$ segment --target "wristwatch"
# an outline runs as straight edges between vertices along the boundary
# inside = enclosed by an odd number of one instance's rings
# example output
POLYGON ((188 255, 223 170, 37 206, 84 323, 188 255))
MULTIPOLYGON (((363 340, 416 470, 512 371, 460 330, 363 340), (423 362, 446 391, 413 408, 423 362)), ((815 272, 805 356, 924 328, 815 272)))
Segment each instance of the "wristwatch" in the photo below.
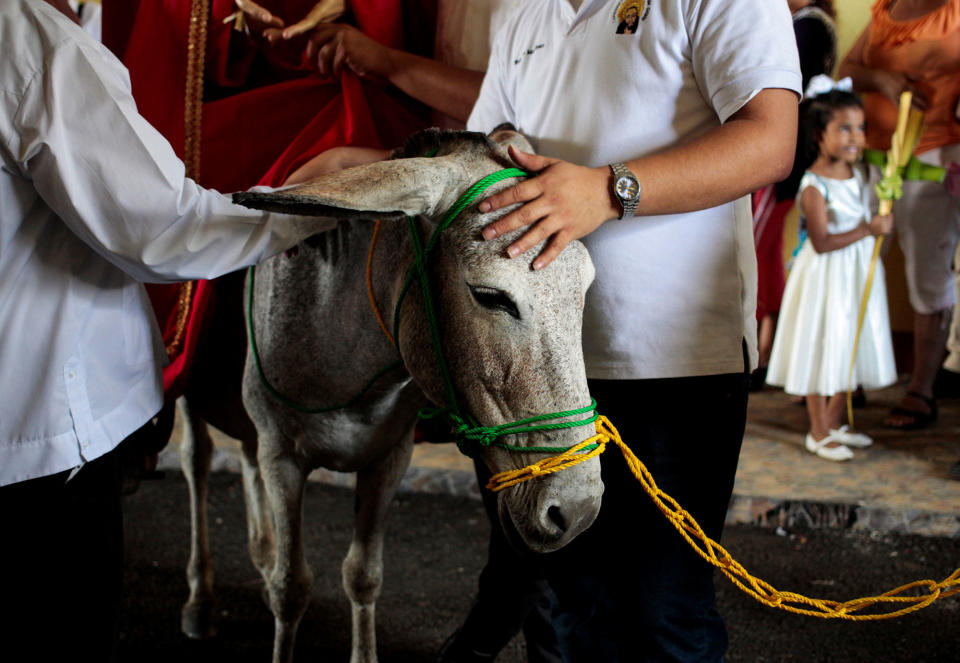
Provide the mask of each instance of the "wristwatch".
POLYGON ((638 204, 642 190, 637 178, 623 163, 611 163, 610 167, 613 173, 613 191, 621 207, 620 219, 633 217, 638 204))

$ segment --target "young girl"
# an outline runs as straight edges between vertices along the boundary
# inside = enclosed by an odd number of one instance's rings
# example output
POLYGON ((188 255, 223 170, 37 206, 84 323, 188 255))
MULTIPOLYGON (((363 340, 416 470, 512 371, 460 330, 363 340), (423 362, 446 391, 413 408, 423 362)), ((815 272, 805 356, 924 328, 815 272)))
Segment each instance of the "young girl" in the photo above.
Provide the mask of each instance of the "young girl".
POLYGON ((783 387, 787 393, 805 396, 810 425, 805 444, 807 450, 829 460, 840 461, 854 457, 849 447, 867 447, 873 442, 868 436, 852 432, 841 425, 847 388, 878 389, 895 383, 896 377, 882 264, 878 261, 857 350, 852 385, 848 381, 860 306, 876 237, 892 231, 892 217, 870 215, 866 167, 859 161, 864 143, 865 115, 859 99, 851 92, 833 88, 832 80, 818 76, 811 83, 811 88, 824 87, 824 78, 831 88, 805 102, 799 138, 807 148, 807 168, 801 180, 797 200, 808 234, 788 277, 767 374, 767 383, 783 387))

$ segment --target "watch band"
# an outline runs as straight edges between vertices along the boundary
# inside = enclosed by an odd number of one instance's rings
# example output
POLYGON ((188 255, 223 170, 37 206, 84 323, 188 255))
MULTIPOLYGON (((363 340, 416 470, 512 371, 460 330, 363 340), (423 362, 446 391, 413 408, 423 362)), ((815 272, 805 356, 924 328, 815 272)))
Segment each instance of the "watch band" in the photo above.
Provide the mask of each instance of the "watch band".
POLYGON ((641 187, 637 178, 622 162, 609 164, 613 174, 613 192, 621 207, 620 219, 632 217, 636 210, 642 191, 641 187))

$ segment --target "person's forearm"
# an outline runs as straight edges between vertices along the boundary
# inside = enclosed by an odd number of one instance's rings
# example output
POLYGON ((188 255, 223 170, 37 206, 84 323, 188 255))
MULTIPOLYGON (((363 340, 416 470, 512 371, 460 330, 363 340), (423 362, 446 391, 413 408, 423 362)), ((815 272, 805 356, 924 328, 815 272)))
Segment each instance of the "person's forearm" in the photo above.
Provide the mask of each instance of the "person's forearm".
POLYGON ((827 253, 845 248, 871 235, 870 226, 865 223, 861 223, 855 228, 847 232, 832 234, 825 232, 821 234, 809 233, 808 236, 814 249, 818 253, 827 253))
POLYGON ((392 84, 419 101, 459 121, 466 121, 477 99, 484 76, 483 72, 456 67, 433 60, 393 49, 390 54, 390 70, 387 77, 392 84))
POLYGON ((276 253, 315 233, 336 226, 336 219, 284 216, 240 207, 215 191, 205 190, 184 175, 184 168, 168 141, 138 113, 124 78, 88 35, 75 40, 67 39, 50 52, 37 80, 23 98, 18 121, 23 129, 20 145, 21 167, 44 202, 81 241, 125 272, 141 281, 165 281, 215 277, 251 264, 276 253), (64 112, 59 105, 45 103, 47 90, 63 91, 64 96, 73 94, 72 112, 64 112), (98 95, 82 95, 75 91, 97 89, 98 95))
POLYGON ((633 160, 626 164, 637 176, 643 190, 636 214, 640 216, 688 212, 711 207, 728 202, 786 177, 791 170, 795 149, 797 118, 797 96, 788 90, 764 90, 764 99, 755 99, 763 108, 742 111, 734 115, 721 127, 692 142, 654 155, 633 160))
POLYGON ((861 92, 884 92, 880 84, 875 70, 869 68, 861 64, 844 60, 839 66, 837 72, 837 77, 841 79, 848 77, 851 79, 854 90, 861 92))

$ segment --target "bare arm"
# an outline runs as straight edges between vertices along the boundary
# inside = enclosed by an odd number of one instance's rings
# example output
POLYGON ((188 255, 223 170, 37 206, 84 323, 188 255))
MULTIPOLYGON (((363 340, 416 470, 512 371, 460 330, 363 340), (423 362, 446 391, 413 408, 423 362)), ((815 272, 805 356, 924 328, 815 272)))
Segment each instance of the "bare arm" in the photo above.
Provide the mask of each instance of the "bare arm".
POLYGON ((321 74, 339 75, 344 67, 365 78, 380 78, 388 81, 412 97, 457 120, 466 121, 478 96, 484 73, 452 66, 382 45, 351 26, 340 24, 319 24, 312 33, 307 48, 307 60, 315 61, 321 74))
POLYGON ((863 58, 863 53, 869 34, 869 26, 864 30, 838 67, 837 74, 838 78, 850 77, 853 83, 854 89, 860 92, 875 92, 883 95, 893 103, 898 105, 901 92, 910 91, 913 95, 913 105, 920 110, 926 110, 928 103, 925 97, 918 92, 911 79, 905 73, 870 68, 865 65, 863 58))
POLYGON ((823 195, 814 187, 809 186, 801 193, 801 205, 806 219, 807 229, 807 235, 813 247, 817 253, 826 253, 844 248, 871 235, 883 235, 889 233, 892 228, 892 215, 874 216, 869 223, 861 223, 853 229, 847 232, 832 234, 828 232, 828 219, 826 202, 823 195))
POLYGON ((299 167, 284 181, 284 185, 298 184, 337 171, 386 159, 390 156, 391 150, 364 147, 360 146, 340 146, 323 151, 299 167))
MULTIPOLYGON (((728 202, 785 177, 791 169, 795 148, 797 120, 797 96, 786 89, 764 89, 724 124, 691 142, 657 154, 632 160, 626 164, 639 178, 643 191, 636 214, 640 216, 687 212, 711 207, 728 202)), ((488 199, 479 208, 485 212, 520 202, 526 204, 484 229, 484 236, 489 239, 532 224, 531 228, 507 250, 511 257, 521 254, 547 238, 552 238, 534 262, 534 269, 544 268, 571 241, 590 233, 605 221, 619 216, 619 209, 611 190, 611 172, 608 167, 588 168, 563 161, 513 151, 520 166, 541 173, 538 177, 527 180, 488 199)))

